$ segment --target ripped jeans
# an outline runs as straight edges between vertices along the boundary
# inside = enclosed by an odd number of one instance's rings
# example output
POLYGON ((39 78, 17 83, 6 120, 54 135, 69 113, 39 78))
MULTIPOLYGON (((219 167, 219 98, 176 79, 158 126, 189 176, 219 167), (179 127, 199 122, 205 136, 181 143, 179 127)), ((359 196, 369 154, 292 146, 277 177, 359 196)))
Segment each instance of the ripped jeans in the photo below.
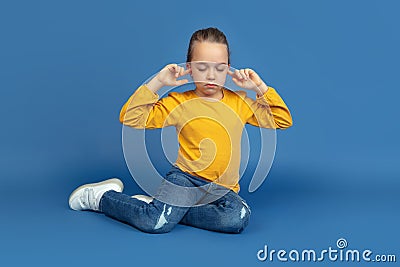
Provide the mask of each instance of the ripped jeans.
MULTIPOLYGON (((104 193, 100 201, 100 211, 110 217, 128 224, 144 232, 151 233, 165 233, 171 231, 178 223, 208 230, 227 233, 240 233, 248 224, 251 211, 245 200, 240 197, 235 191, 225 189, 226 194, 213 201, 208 204, 193 206, 179 206, 166 204, 155 197, 152 201, 148 203, 128 195, 111 190, 104 193)), ((179 186, 192 187, 199 187, 209 183, 215 186, 223 187, 206 181, 182 171, 178 168, 174 166, 166 175, 166 180, 179 186)), ((189 193, 186 195, 181 192, 175 197, 184 198, 189 198, 194 197, 189 193)), ((170 190, 166 190, 161 186, 159 192, 172 195, 170 190)))

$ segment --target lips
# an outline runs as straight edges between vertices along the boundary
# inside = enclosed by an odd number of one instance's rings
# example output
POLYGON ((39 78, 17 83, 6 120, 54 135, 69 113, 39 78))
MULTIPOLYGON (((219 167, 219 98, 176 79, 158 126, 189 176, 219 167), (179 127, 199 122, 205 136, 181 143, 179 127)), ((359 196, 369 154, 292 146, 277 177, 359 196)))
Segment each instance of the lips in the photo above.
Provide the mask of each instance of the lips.
POLYGON ((211 87, 216 87, 218 85, 214 84, 207 84, 204 86, 211 87))

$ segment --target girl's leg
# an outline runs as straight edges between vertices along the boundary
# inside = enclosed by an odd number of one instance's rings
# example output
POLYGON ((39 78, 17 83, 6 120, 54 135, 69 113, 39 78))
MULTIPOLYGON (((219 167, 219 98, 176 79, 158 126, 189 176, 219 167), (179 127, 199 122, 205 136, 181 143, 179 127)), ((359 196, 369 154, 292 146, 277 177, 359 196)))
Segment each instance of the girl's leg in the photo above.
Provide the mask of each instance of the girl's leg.
MULTIPOLYGON (((121 181, 117 179, 112 179, 103 182, 85 185, 80 187, 73 192, 70 197, 70 208, 77 210, 93 210, 101 212, 108 216, 131 225, 142 231, 150 233, 165 233, 171 231, 174 227, 183 217, 189 208, 170 205, 162 202, 155 198, 132 197, 122 193, 123 186, 121 181)), ((176 192, 176 187, 170 186, 169 182, 182 187, 193 187, 197 186, 196 181, 193 181, 181 172, 175 170, 167 173, 166 178, 167 182, 164 181, 159 189, 159 196, 170 196, 185 200, 192 202, 198 201, 198 196, 193 192, 199 192, 190 190, 176 192)))
POLYGON ((240 233, 248 224, 251 212, 251 211, 245 200, 241 198, 238 194, 231 190, 228 193, 217 200, 205 205, 193 207, 190 208, 182 219, 180 223, 208 230, 229 233, 240 233))
MULTIPOLYGON (((151 233, 163 233, 168 232, 173 229, 176 224, 180 222, 184 224, 208 230, 231 233, 239 233, 247 226, 250 214, 250 210, 245 201, 237 194, 231 190, 226 194, 217 200, 213 200, 210 204, 188 208, 188 207, 173 206, 160 201, 156 198, 132 196, 121 193, 123 188, 122 182, 117 179, 111 179, 99 183, 89 184, 79 187, 71 194, 69 202, 71 208, 75 210, 93 210, 103 212, 108 216, 131 225, 143 231, 151 233)), ((166 176, 166 180, 182 187, 194 187, 204 185, 206 182, 185 173, 174 167, 166 176)), ((202 191, 193 190, 174 192, 175 187, 170 187, 164 183, 160 188, 160 195, 177 197, 180 201, 185 198, 185 203, 196 203, 202 196, 202 191)))
POLYGON ((172 206, 155 199, 151 199, 151 201, 146 201, 115 191, 108 191, 101 197, 99 208, 101 212, 110 217, 129 224, 142 231, 149 233, 165 233, 171 231, 174 227, 180 221, 189 208, 183 207, 172 206))
POLYGON ((187 202, 185 203, 196 203, 202 195, 201 194, 202 191, 194 189, 198 186, 198 182, 192 179, 186 174, 176 168, 172 168, 166 175, 165 179, 162 183, 155 198, 135 196, 130 196, 119 192, 111 191, 106 192, 102 197, 100 201, 99 208, 105 215, 129 224, 137 228, 142 231, 150 233, 165 233, 171 231, 181 220, 188 210, 190 206, 184 207, 176 205, 172 205, 158 200, 167 199, 169 203, 187 202), (182 188, 192 188, 195 190, 182 190, 182 188))

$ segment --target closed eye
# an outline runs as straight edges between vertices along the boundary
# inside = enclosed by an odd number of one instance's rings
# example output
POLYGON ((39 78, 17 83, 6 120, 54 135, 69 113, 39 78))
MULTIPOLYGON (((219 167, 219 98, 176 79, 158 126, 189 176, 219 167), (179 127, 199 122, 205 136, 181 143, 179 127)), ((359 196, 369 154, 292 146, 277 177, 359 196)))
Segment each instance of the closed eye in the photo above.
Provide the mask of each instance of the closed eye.
MULTIPOLYGON (((222 68, 217 68, 218 73, 219 72, 221 72, 225 71, 225 68, 220 69, 222 68)), ((198 70, 202 72, 207 70, 207 68, 202 69, 198 68, 198 70)))

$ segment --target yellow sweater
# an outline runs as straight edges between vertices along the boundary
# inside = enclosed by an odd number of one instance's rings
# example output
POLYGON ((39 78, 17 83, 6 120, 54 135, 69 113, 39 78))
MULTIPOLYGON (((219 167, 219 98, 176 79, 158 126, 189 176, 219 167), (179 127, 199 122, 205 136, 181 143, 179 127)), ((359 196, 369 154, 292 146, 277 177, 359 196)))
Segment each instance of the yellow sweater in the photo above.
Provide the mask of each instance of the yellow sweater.
POLYGON ((223 97, 221 101, 198 97, 192 89, 183 93, 173 92, 169 93, 167 97, 160 99, 158 95, 149 90, 145 85, 141 85, 123 106, 120 115, 120 122, 130 127, 142 129, 146 128, 151 129, 172 126, 176 127, 179 145, 178 158, 174 164, 183 171, 224 186, 238 192, 240 188, 239 184, 240 148, 242 131, 246 123, 260 127, 284 129, 292 126, 292 120, 289 110, 274 88, 269 87, 266 93, 255 100, 247 96, 245 91, 233 91, 223 88, 223 97))

